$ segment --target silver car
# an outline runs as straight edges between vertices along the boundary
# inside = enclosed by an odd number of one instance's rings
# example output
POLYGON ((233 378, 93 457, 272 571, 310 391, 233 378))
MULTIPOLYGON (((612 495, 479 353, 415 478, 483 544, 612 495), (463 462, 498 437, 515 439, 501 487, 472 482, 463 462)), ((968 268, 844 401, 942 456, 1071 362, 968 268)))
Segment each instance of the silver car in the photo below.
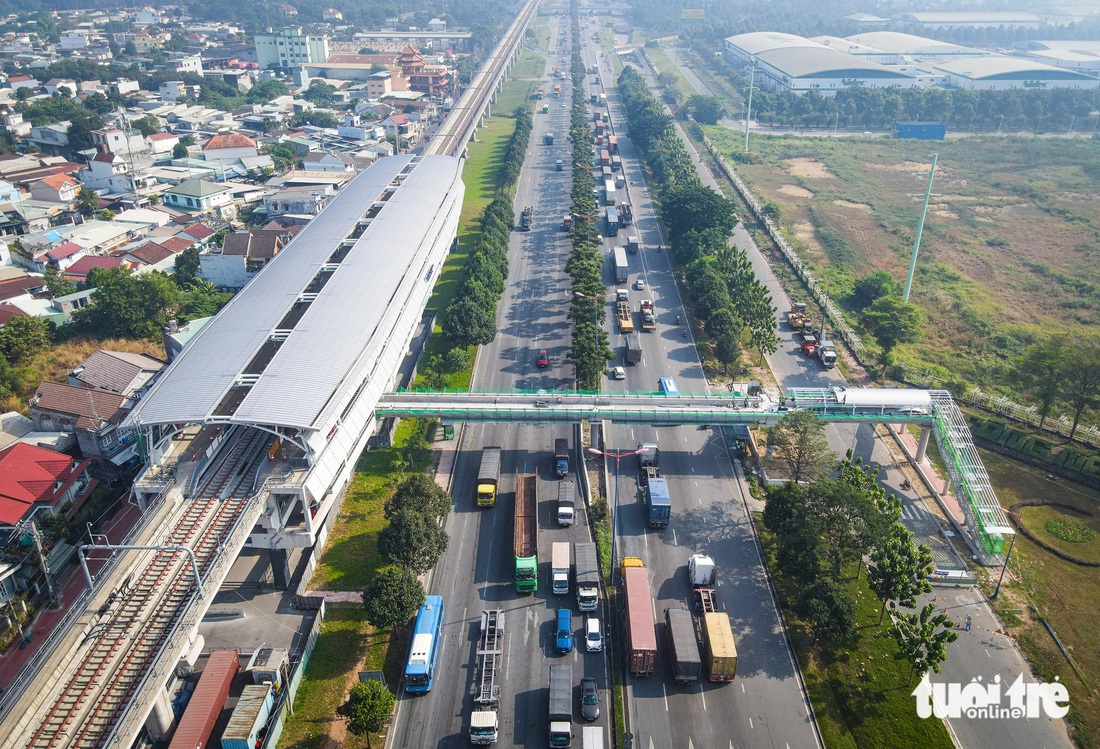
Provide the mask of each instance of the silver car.
POLYGON ((582 716, 586 721, 591 722, 597 720, 600 714, 598 691, 595 678, 590 677, 586 677, 581 680, 582 697, 581 698, 581 710, 582 716))

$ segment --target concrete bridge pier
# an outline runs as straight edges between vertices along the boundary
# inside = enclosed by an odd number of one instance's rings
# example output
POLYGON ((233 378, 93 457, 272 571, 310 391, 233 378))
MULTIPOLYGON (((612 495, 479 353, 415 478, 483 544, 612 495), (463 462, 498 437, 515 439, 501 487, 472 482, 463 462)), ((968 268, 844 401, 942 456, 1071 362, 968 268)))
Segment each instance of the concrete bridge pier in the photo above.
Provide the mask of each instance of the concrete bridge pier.
POLYGON ((915 458, 915 462, 919 464, 925 459, 927 449, 931 433, 931 426, 922 426, 915 458))
POLYGON ((272 574, 274 589, 282 591, 286 590, 290 587, 291 574, 288 561, 288 555, 286 549, 270 549, 268 553, 272 574))

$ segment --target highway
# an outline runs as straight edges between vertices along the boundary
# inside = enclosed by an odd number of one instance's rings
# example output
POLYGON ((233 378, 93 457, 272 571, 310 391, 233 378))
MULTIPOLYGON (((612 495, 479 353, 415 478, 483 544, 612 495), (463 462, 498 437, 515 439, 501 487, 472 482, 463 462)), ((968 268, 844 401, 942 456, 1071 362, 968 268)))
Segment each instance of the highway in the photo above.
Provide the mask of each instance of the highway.
MULTIPOLYGON (((641 442, 655 441, 660 446, 662 475, 668 478, 673 502, 672 520, 667 530, 646 529, 635 458, 624 459, 616 485, 620 506, 617 555, 640 556, 647 564, 660 643, 664 641, 664 608, 690 605, 686 566, 688 555, 699 551, 713 556, 719 568, 717 594, 719 607, 730 615, 739 654, 737 677, 732 684, 701 683, 686 687, 673 685, 663 653, 654 676, 629 680, 631 730, 637 747, 813 747, 819 744, 748 521, 747 490, 719 433, 692 427, 672 428, 614 425, 610 431, 609 447, 632 450, 641 442)), ((659 377, 673 374, 681 392, 706 392, 707 386, 692 340, 683 337, 675 316, 686 317, 665 251, 656 248, 663 243, 627 126, 624 134, 620 99, 601 55, 598 67, 617 134, 637 219, 635 228, 644 249, 631 258, 631 283, 639 276, 646 280, 647 291, 630 291, 634 305, 640 297, 653 298, 660 315, 657 332, 642 334, 643 362, 627 369, 627 380, 610 384, 607 390, 653 390, 659 377)), ((586 66, 596 65, 598 48, 591 42, 585 48, 586 66)), ((613 343, 622 344, 621 336, 613 335, 613 343)), ((591 29, 581 31, 588 41, 591 29)))
MULTIPOLYGON (((547 739, 547 689, 550 664, 571 663, 575 688, 584 674, 596 677, 601 689, 601 726, 607 726, 609 676, 603 656, 576 650, 562 657, 554 649, 553 616, 558 605, 573 609, 576 638, 584 622, 573 595, 564 598, 548 592, 550 545, 556 541, 588 541, 591 537, 584 511, 571 528, 559 528, 553 513, 558 481, 551 473, 553 439, 567 436, 574 447, 573 430, 565 425, 523 426, 502 424, 468 425, 459 434, 461 450, 452 479, 454 510, 445 524, 452 541, 430 577, 429 592, 446 597, 445 642, 436 677, 440 686, 424 697, 399 693, 397 716, 386 742, 388 747, 466 747, 475 680, 474 658, 480 614, 484 608, 503 608, 506 624, 498 747, 543 747, 547 739), (519 596, 514 589, 512 542, 515 473, 538 475, 540 577, 538 594, 519 596), (482 446, 503 447, 501 494, 495 507, 477 509, 472 495, 482 446)), ((570 85, 565 80, 561 99, 548 97, 549 113, 536 112, 529 151, 515 191, 516 218, 525 204, 535 207, 533 230, 511 235, 508 287, 498 307, 498 336, 478 353, 472 389, 568 389, 573 383, 573 365, 566 359, 570 281, 564 270, 570 246, 560 224, 562 215, 568 211, 571 171, 556 172, 555 160, 569 158, 570 144, 560 136, 552 148, 541 144, 544 132, 568 132, 570 85), (539 348, 547 348, 551 364, 543 370, 535 363, 539 348)), ((557 15, 548 17, 555 56, 542 49, 549 74, 562 56, 557 15)), ((580 734, 579 691, 575 695, 574 732, 580 734)))

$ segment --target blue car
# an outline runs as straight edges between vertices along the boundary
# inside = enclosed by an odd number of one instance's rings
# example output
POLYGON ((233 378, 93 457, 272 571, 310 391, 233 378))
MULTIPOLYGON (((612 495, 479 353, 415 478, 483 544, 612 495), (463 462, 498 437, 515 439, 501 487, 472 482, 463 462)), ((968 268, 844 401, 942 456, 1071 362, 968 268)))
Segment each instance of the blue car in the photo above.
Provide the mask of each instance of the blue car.
POLYGON ((556 646, 559 653, 565 654, 571 652, 573 647, 573 637, 572 614, 571 610, 563 608, 557 610, 556 619, 557 623, 556 628, 556 646))

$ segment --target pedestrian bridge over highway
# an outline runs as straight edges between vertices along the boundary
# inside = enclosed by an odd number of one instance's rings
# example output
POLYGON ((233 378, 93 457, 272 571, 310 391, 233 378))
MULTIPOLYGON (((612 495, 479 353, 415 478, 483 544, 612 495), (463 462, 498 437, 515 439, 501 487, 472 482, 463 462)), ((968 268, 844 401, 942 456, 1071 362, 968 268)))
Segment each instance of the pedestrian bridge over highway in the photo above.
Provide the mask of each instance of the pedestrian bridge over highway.
POLYGON ((947 466, 952 487, 965 514, 970 546, 989 564, 1003 551, 1008 537, 1015 533, 998 501, 962 413, 948 391, 881 388, 793 388, 778 404, 760 395, 749 395, 747 384, 719 394, 666 392, 618 393, 589 393, 562 391, 509 392, 397 392, 383 395, 377 403, 376 416, 425 417, 460 422, 573 423, 586 419, 659 426, 699 425, 704 427, 745 425, 774 426, 792 409, 809 409, 828 422, 914 424, 922 427, 917 459, 923 459, 930 435, 934 434, 947 466))

